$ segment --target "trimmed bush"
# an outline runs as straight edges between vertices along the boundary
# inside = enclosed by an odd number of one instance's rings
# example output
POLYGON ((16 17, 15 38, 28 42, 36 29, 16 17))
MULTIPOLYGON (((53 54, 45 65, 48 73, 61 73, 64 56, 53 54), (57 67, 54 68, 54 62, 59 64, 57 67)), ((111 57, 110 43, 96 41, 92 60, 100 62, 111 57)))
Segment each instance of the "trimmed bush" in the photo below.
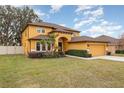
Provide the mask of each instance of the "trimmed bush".
POLYGON ((43 56, 41 52, 30 52, 29 54, 28 52, 28 57, 31 58, 41 58, 43 56))
POLYGON ((30 52, 29 54, 28 52, 28 57, 31 58, 53 58, 64 57, 65 56, 64 52, 30 52))
POLYGON ((107 52, 107 55, 111 55, 111 52, 107 52))
POLYGON ((65 57, 65 53, 61 51, 58 52, 58 53, 60 57, 65 57))
POLYGON ((70 50, 66 51, 66 54, 75 56, 84 57, 91 57, 93 55, 89 54, 88 54, 87 50, 70 50))
POLYGON ((124 50, 116 50, 115 53, 118 54, 124 54, 124 50))

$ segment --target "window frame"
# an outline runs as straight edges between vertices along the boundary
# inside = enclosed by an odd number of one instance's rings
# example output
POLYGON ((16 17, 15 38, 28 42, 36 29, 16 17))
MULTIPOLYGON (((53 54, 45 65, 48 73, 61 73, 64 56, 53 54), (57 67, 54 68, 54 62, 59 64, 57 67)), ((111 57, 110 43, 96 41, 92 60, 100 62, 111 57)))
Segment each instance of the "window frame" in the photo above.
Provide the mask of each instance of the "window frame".
POLYGON ((39 52, 41 51, 41 44, 40 45, 40 50, 38 51, 37 48, 37 43, 39 43, 41 42, 36 42, 35 46, 35 50, 38 52, 39 52))
POLYGON ((37 27, 36 29, 37 33, 45 33, 45 29, 41 27, 37 27))
POLYGON ((48 44, 45 44, 45 49, 44 51, 42 46, 44 45, 42 44, 41 44, 38 40, 35 44, 35 51, 38 52, 42 52, 51 51, 52 49, 52 42, 50 45, 50 50, 48 50, 48 44), (38 41, 40 43, 40 51, 37 51, 37 45, 38 41))

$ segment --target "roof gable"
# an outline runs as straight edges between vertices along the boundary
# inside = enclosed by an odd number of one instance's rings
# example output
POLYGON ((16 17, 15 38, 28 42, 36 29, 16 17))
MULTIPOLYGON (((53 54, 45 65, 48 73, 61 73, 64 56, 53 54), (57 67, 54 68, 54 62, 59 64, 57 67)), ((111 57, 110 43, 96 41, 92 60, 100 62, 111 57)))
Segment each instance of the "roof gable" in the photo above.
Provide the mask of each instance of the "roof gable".
POLYGON ((119 39, 109 36, 105 35, 101 35, 101 36, 96 37, 96 39, 104 41, 107 41, 111 43, 112 44, 117 44, 119 40, 119 39))

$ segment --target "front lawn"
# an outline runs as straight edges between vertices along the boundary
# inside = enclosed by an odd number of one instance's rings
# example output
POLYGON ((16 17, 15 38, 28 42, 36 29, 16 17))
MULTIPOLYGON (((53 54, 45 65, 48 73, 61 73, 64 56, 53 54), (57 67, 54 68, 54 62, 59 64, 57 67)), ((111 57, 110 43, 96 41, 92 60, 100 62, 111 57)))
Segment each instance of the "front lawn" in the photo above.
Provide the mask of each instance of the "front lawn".
POLYGON ((49 88, 58 87, 103 87, 124 87, 124 63, 122 62, 115 62, 104 60, 88 60, 90 61, 84 60, 71 58, 65 57, 66 58, 42 59, 30 59, 22 55, 16 55, 18 56, 11 55, 7 55, 9 56, 0 56, 0 87, 51 87, 49 88))
POLYGON ((111 56, 117 56, 124 57, 124 54, 114 54, 111 56))

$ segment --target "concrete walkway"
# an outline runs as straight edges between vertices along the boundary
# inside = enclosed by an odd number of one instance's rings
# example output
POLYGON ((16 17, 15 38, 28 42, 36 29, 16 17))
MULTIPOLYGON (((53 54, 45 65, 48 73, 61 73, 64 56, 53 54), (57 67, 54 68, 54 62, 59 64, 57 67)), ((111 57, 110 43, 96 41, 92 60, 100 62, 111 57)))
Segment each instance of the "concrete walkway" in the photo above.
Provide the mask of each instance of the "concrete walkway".
POLYGON ((112 56, 102 56, 96 57, 86 58, 74 56, 68 55, 65 56, 75 58, 87 60, 100 59, 110 60, 115 61, 119 61, 124 62, 124 57, 112 56))

